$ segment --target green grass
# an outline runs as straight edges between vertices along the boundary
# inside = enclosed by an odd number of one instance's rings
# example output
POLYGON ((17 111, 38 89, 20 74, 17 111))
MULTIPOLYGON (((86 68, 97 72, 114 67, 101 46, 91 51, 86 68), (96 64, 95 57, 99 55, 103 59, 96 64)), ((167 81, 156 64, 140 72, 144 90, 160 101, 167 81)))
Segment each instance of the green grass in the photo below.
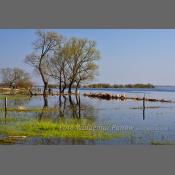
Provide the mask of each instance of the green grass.
POLYGON ((74 119, 70 119, 66 120, 60 120, 56 122, 49 120, 44 120, 40 121, 34 120, 22 122, 16 122, 10 125, 2 125, 0 128, 0 133, 1 135, 12 136, 24 136, 31 137, 52 138, 74 138, 81 139, 94 140, 98 139, 105 140, 110 140, 114 138, 118 138, 125 137, 127 136, 120 132, 118 132, 110 133, 106 131, 100 130, 92 130, 91 128, 95 127, 94 126, 94 125, 91 121, 83 119, 82 120, 74 119), (90 128, 90 129, 87 129, 87 125, 90 128))

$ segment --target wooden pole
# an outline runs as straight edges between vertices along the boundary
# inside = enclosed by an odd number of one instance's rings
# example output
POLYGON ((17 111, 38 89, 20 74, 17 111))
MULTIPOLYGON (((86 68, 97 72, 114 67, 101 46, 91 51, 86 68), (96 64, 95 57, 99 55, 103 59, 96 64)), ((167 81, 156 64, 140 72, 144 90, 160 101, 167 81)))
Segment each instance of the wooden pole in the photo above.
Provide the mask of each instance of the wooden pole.
POLYGON ((143 120, 145 120, 145 95, 144 93, 143 102, 143 120))
POLYGON ((5 125, 6 123, 7 111, 7 97, 5 97, 5 125))
POLYGON ((7 97, 5 97, 5 111, 7 111, 7 97))
POLYGON ((80 96, 80 92, 78 90, 78 100, 79 112, 79 118, 81 118, 81 105, 80 96))
POLYGON ((145 95, 144 93, 143 102, 143 107, 145 110, 145 95))

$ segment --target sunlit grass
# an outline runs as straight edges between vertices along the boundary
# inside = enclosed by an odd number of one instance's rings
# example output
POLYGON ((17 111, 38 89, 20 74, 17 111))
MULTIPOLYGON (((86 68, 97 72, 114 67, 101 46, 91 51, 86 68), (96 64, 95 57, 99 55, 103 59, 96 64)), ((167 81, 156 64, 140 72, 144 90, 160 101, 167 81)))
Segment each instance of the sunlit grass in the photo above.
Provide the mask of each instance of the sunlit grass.
POLYGON ((94 140, 98 139, 103 140, 110 140, 114 138, 118 138, 127 137, 126 135, 120 132, 110 132, 97 129, 91 129, 95 127, 95 126, 92 122, 87 120, 70 119, 68 120, 60 120, 56 122, 55 122, 51 120, 40 120, 42 121, 35 120, 16 122, 10 125, 2 125, 0 128, 0 135, 15 136, 38 137, 43 138, 72 138, 81 139, 94 140))

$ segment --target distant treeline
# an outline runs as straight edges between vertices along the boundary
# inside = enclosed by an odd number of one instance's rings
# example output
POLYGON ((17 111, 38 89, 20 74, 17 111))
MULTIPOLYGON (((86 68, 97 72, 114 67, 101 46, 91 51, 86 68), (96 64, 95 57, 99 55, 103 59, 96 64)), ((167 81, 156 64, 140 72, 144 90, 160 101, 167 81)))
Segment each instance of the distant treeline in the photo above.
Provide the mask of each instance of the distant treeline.
MULTIPOLYGON (((48 88, 59 88, 59 85, 55 84, 48 84, 48 88)), ((74 85, 73 83, 72 88, 77 88, 77 85, 74 85)), ((79 84, 78 88, 82 88, 84 86, 80 85, 79 84)), ((69 86, 65 86, 65 88, 69 88, 69 86)))
POLYGON ((100 83, 96 84, 91 84, 82 86, 82 87, 87 88, 154 88, 155 86, 149 83, 147 84, 128 84, 124 85, 114 84, 113 85, 105 83, 100 83))

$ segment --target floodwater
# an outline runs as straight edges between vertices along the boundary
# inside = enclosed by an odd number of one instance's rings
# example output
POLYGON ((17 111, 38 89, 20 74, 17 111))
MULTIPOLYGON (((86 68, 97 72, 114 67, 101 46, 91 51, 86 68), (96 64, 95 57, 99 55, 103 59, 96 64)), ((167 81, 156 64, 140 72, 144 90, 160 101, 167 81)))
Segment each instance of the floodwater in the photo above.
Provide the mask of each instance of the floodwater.
MULTIPOLYGON (((125 94, 132 97, 142 97, 145 95, 147 97, 159 99, 165 99, 175 101, 175 87, 157 87, 153 89, 80 89, 80 99, 74 95, 70 97, 49 96, 47 100, 49 107, 59 108, 59 112, 42 113, 34 112, 18 113, 20 112, 8 112, 7 116, 17 117, 34 118, 42 119, 43 118, 50 118, 54 120, 58 120, 60 118, 86 118, 98 125, 100 123, 109 123, 113 126, 113 130, 122 132, 127 133, 131 133, 130 137, 119 138, 103 141, 105 140, 92 140, 74 139, 76 138, 68 139, 52 138, 48 139, 44 138, 29 138, 24 141, 18 140, 14 144, 66 144, 70 145, 75 144, 120 144, 124 145, 133 144, 150 144, 154 142, 157 143, 175 143, 175 103, 147 102, 145 103, 146 107, 143 111, 143 102, 141 101, 128 100, 124 101, 116 100, 105 100, 92 98, 83 96, 84 92, 98 92, 116 94, 125 94)), ((38 107, 41 108, 44 104, 44 100, 42 96, 33 96, 33 97, 24 99, 8 100, 8 107, 15 107, 22 106, 28 108, 38 107)), ((4 106, 4 100, 0 100, 0 107, 3 108, 4 106)), ((1 117, 5 117, 5 112, 1 112, 1 117)))

